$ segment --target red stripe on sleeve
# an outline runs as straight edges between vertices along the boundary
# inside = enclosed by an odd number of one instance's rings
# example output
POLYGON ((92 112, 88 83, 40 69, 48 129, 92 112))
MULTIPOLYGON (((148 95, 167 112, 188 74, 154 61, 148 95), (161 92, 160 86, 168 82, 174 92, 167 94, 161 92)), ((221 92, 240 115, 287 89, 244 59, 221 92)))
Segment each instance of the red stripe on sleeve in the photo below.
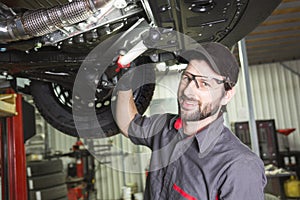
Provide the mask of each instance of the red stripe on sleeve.
POLYGON ((187 193, 177 185, 175 184, 174 183, 173 188, 174 190, 178 192, 185 198, 188 200, 198 200, 196 198, 192 196, 187 193))

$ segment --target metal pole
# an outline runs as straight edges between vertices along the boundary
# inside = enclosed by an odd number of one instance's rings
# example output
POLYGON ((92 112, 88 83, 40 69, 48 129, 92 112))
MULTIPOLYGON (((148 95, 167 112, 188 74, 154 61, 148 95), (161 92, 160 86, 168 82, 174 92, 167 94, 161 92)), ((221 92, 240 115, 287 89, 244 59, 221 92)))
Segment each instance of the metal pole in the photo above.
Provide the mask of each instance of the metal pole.
POLYGON ((1 143, 0 145, 1 149, 1 153, 0 157, 1 161, 1 187, 2 187, 1 191, 2 191, 1 195, 1 199, 4 200, 9 200, 9 189, 8 170, 8 155, 7 136, 7 131, 6 120, 5 118, 1 118, 1 122, 0 133, 1 137, 0 141, 1 143))
POLYGON ((120 136, 120 145, 122 150, 121 154, 122 158, 122 169, 123 173, 122 171, 123 181, 123 186, 127 185, 126 184, 126 178, 125 159, 124 154, 123 150, 124 152, 123 143, 123 137, 120 133, 119 138, 120 136))
POLYGON ((139 165, 139 171, 140 173, 139 180, 140 178, 139 182, 140 180, 140 185, 142 189, 144 188, 143 181, 143 176, 145 176, 144 169, 143 171, 142 164, 142 155, 141 155, 142 153, 140 145, 139 146, 138 144, 137 149, 138 154, 137 154, 139 165))
POLYGON ((242 70, 244 77, 245 88, 247 96, 248 107, 249 117, 249 125, 251 141, 251 146, 253 151, 259 156, 260 156, 259 146, 257 134, 257 129, 254 114, 253 106, 252 95, 249 77, 249 70, 247 53, 246 48, 245 40, 244 38, 238 42, 238 46, 240 62, 241 62, 242 70))
POLYGON ((10 195, 10 200, 27 200, 27 186, 26 163, 26 158, 24 140, 23 120, 22 105, 22 97, 19 93, 16 98, 16 110, 18 114, 15 116, 6 118, 7 124, 8 146, 8 158, 10 166, 9 165, 10 195))

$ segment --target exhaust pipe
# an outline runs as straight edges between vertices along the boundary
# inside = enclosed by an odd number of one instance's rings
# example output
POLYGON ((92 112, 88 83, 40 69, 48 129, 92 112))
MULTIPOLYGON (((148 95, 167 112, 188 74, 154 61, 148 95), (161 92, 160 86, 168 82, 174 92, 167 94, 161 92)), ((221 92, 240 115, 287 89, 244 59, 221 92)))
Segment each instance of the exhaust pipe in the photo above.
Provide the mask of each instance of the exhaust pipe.
POLYGON ((70 3, 65 4, 46 9, 41 9, 33 11, 26 12, 21 16, 16 15, 7 19, 0 19, 0 43, 6 43, 14 41, 30 39, 31 38, 41 36, 55 31, 63 27, 71 25, 82 21, 87 19, 90 15, 96 12, 105 6, 109 4, 113 6, 112 2, 116 0, 77 0, 70 3))

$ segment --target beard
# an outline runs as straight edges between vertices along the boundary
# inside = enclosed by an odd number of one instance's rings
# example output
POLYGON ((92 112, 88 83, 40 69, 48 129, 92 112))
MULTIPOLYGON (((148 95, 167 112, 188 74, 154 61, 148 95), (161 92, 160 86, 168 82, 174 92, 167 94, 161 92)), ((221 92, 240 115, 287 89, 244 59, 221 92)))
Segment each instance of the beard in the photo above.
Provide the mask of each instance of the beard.
POLYGON ((179 111, 180 116, 183 121, 199 121, 207 118, 217 113, 219 109, 219 106, 215 106, 211 103, 203 104, 200 102, 198 103, 198 107, 193 110, 188 110, 184 109, 182 105, 182 101, 186 100, 191 101, 197 101, 189 98, 183 95, 183 96, 180 97, 179 104, 179 111))

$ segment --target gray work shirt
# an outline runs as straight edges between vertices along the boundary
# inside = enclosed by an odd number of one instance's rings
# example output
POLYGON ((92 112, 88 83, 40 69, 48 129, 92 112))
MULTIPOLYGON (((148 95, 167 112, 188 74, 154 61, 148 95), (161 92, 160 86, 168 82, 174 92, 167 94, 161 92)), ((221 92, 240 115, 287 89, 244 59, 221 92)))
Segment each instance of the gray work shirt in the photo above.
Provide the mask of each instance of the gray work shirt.
POLYGON ((264 200, 263 192, 266 181, 263 163, 259 157, 255 154, 236 137, 228 128, 223 125, 224 120, 222 116, 206 127, 194 136, 188 136, 183 133, 182 128, 178 129, 174 128, 174 124, 178 116, 167 114, 161 115, 154 115, 150 117, 145 117, 140 115, 136 115, 129 128, 129 136, 133 143, 148 146, 152 151, 149 173, 147 177, 144 199, 149 200, 167 199, 176 200, 180 199, 199 200, 264 200))

